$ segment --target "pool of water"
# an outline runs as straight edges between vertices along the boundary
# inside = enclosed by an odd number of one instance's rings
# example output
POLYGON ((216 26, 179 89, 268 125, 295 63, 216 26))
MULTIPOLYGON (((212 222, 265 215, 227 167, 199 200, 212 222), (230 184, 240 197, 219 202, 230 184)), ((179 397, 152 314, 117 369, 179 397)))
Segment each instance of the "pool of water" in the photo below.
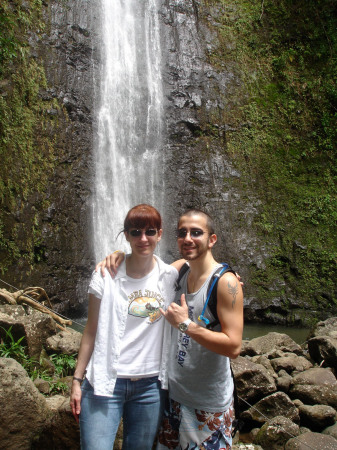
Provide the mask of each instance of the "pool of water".
POLYGON ((299 345, 305 342, 309 333, 310 329, 306 328, 288 327, 286 326, 267 324, 254 323, 244 324, 243 339, 248 339, 248 340, 268 334, 270 332, 275 332, 287 334, 290 337, 299 345))

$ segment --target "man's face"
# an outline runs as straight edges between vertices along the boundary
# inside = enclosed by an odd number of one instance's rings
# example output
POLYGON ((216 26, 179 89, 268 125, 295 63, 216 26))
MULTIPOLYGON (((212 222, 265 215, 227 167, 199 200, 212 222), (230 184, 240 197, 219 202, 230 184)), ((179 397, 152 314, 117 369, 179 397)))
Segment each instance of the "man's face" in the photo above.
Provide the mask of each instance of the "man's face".
POLYGON ((208 250, 212 248, 216 241, 216 234, 210 235, 207 226, 207 219, 201 215, 194 215, 192 216, 182 216, 179 221, 178 228, 178 234, 177 241, 179 250, 183 258, 190 261, 195 260, 204 255, 208 250))

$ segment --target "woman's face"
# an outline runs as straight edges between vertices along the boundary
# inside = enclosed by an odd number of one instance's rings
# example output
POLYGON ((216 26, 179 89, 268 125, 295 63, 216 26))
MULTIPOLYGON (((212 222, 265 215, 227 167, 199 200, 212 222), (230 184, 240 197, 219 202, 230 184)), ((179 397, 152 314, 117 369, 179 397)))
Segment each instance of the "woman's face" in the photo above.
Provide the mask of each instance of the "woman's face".
POLYGON ((140 255, 147 256, 153 254, 157 244, 160 241, 162 233, 162 229, 157 230, 151 227, 147 227, 143 228, 130 228, 128 231, 124 232, 126 239, 130 244, 133 253, 140 255))

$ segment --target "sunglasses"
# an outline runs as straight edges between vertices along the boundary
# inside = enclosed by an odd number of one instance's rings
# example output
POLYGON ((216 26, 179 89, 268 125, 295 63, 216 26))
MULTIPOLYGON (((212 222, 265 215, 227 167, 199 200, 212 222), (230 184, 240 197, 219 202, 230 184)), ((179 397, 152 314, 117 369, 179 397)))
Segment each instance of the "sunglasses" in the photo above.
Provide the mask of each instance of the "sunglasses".
POLYGON ((184 228, 180 228, 182 229, 178 229, 176 233, 177 238, 185 238, 189 232, 191 238, 194 239, 200 238, 206 232, 200 229, 193 229, 189 231, 184 228))
MULTIPOLYGON (((132 229, 134 230, 130 230, 129 233, 132 237, 139 237, 142 235, 143 231, 139 229, 132 229)), ((155 229, 146 229, 144 232, 146 236, 155 236, 157 232, 157 230, 155 229)))

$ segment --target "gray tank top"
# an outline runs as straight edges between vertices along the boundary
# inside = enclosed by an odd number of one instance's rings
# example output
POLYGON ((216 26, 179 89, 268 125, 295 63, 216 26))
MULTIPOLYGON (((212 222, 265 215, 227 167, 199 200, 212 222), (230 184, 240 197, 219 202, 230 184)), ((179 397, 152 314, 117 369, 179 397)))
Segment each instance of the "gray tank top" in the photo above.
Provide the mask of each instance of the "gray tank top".
MULTIPOLYGON (((175 328, 172 328, 172 332, 168 370, 169 378, 169 394, 171 398, 185 405, 193 408, 210 412, 218 412, 227 410, 232 402, 233 396, 233 382, 230 369, 230 358, 217 354, 208 350, 189 337, 188 334, 181 332, 175 328)), ((199 325, 205 327, 203 322, 198 321, 198 317, 201 313, 206 299, 208 285, 211 277, 215 270, 198 291, 191 294, 186 294, 187 290, 187 279, 189 271, 184 275, 180 282, 181 289, 177 292, 175 302, 180 303, 181 294, 185 293, 189 311, 189 318, 199 325)), ((208 316, 212 317, 209 311, 208 316)))

